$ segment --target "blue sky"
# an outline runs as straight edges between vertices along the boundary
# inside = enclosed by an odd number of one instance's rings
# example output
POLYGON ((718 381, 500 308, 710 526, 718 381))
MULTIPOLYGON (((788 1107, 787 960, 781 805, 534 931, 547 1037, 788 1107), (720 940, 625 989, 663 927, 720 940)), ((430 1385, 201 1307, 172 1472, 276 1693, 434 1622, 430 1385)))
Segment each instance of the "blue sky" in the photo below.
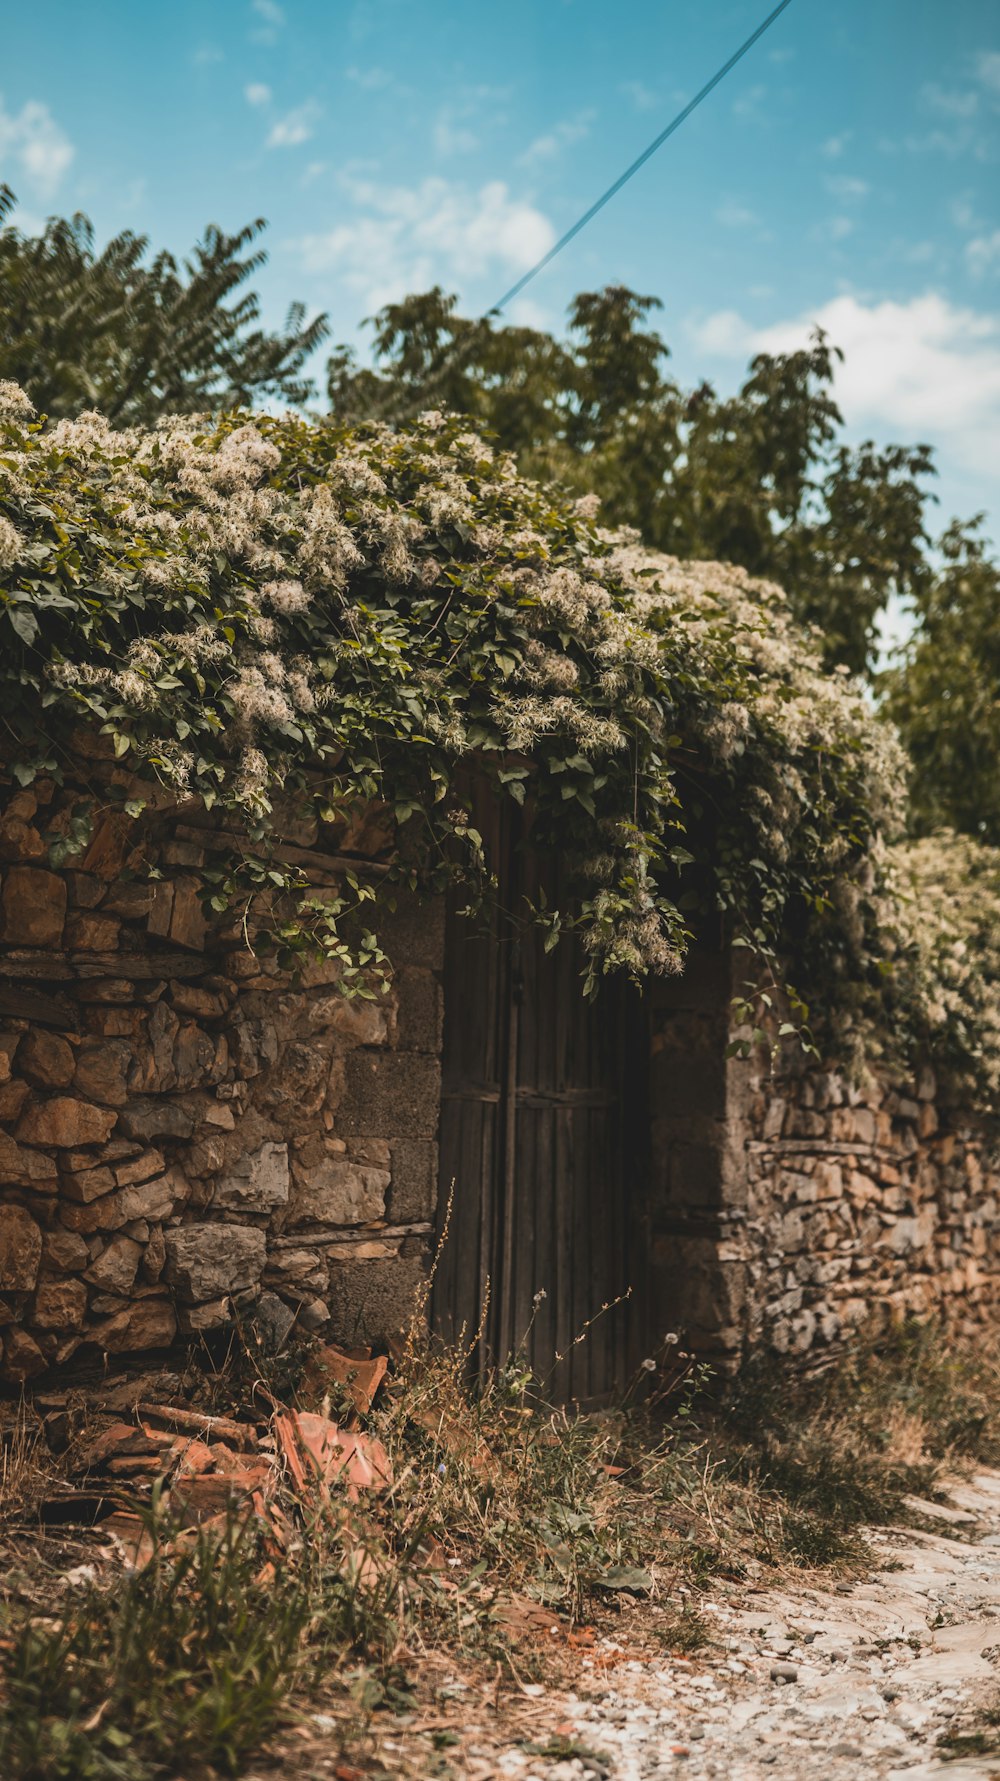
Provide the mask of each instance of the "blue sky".
MULTIPOLYGON (((257 281, 272 321, 295 296, 329 311, 336 339, 357 339, 357 322, 383 301, 436 281, 458 292, 466 311, 486 309, 657 132, 769 10, 764 0, 504 0, 185 0, 139 7, 131 0, 36 0, 31 8, 6 2, 0 92, 0 175, 19 193, 22 227, 53 211, 88 210, 102 237, 128 226, 182 252, 210 219, 230 228, 259 213, 269 218, 270 265, 257 281)), ((838 392, 853 435, 936 444, 942 517, 986 508, 1000 535, 1000 13, 995 0, 798 0, 667 146, 514 307, 512 317, 557 327, 573 292, 619 281, 659 297, 678 376, 732 386, 753 350, 795 343, 819 319, 849 354, 838 392)))

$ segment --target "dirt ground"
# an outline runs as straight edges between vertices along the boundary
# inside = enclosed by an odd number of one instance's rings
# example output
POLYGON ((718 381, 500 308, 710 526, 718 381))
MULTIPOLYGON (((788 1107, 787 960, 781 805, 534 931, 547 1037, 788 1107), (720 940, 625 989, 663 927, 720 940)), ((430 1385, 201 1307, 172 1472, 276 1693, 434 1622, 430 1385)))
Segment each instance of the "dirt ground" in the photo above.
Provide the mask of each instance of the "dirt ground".
POLYGON ((870 1530, 867 1537, 879 1560, 868 1581, 816 1587, 814 1573, 793 1588, 754 1590, 721 1583, 697 1604, 713 1635, 709 1645, 687 1657, 666 1650, 656 1597, 628 1604, 613 1625, 569 1635, 541 1611, 526 1606, 516 1648, 524 1654, 526 1676, 519 1688, 429 1655, 419 1709, 409 1713, 375 1712, 348 1759, 338 1754, 342 1726, 318 1713, 307 1718, 279 1761, 253 1770, 254 1781, 273 1781, 278 1774, 352 1781, 355 1776, 459 1777, 466 1781, 665 1781, 666 1776, 725 1777, 727 1781, 796 1781, 821 1774, 825 1781, 1000 1777, 1000 1735, 983 1715, 1000 1703, 1000 1471, 982 1471, 950 1484, 946 1502, 908 1505, 921 1527, 870 1530), (545 1682, 533 1681, 540 1647, 546 1647, 545 1682))

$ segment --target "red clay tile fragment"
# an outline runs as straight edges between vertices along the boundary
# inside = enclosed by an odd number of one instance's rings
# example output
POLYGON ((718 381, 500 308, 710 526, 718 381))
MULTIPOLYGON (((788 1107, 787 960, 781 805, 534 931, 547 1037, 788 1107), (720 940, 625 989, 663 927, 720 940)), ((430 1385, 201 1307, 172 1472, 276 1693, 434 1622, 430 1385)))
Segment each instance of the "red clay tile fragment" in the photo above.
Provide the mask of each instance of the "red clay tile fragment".
POLYGON ((388 1368, 387 1356, 372 1357, 345 1352, 327 1344, 319 1347, 311 1356, 305 1373, 304 1384, 307 1392, 316 1397, 323 1397, 335 1384, 345 1387, 357 1411, 362 1414, 368 1411, 388 1368))

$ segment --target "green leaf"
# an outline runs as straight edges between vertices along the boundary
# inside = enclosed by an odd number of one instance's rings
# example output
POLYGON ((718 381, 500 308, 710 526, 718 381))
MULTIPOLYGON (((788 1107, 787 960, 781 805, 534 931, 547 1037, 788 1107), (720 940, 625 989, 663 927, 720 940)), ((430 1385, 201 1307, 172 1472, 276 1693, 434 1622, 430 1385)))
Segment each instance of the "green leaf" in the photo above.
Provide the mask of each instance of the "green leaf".
POLYGON ((12 628, 26 646, 30 646, 34 644, 39 634, 39 625, 33 612, 23 604, 7 606, 7 615, 12 628))
POLYGON ((653 1590, 653 1577, 650 1571, 643 1567, 621 1565, 612 1567, 601 1574, 594 1581, 601 1588, 616 1592, 625 1592, 637 1595, 648 1595, 653 1590))

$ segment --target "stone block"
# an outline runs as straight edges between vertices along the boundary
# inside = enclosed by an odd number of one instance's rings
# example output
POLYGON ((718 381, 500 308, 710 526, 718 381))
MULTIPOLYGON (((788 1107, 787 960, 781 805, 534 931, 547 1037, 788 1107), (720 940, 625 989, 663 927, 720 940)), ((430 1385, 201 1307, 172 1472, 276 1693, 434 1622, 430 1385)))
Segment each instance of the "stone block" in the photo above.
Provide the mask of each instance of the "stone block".
POLYGON ((766 1141, 775 1141, 781 1137, 787 1111, 787 1102, 778 1096, 770 1100, 763 1124, 763 1136, 766 1141))
POLYGON ((44 1371, 47 1363, 43 1352, 27 1331, 15 1326, 7 1330, 4 1335, 3 1368, 5 1377, 18 1384, 44 1371))
POLYGON ((176 1337, 177 1319, 174 1307, 166 1297, 147 1297, 125 1307, 87 1333, 87 1341, 95 1343, 108 1353, 138 1352, 169 1347, 176 1337))
POLYGON ((42 1250, 42 1233, 40 1227, 25 1209, 16 1205, 9 1204, 0 1206, 0 1291, 28 1292, 34 1289, 40 1265, 42 1250))
POLYGON ((77 1204, 65 1199, 60 1210, 60 1220, 67 1229, 82 1234, 116 1230, 138 1219, 154 1222, 170 1216, 178 1203, 182 1203, 189 1196, 190 1188, 179 1170, 174 1169, 149 1182, 119 1189, 88 1204, 77 1204))
POLYGON ((69 1096, 56 1096, 48 1100, 29 1104, 20 1117, 15 1135, 18 1141, 31 1145, 51 1145, 57 1148, 72 1148, 78 1145, 102 1144, 108 1139, 117 1122, 118 1116, 115 1112, 69 1096))
POLYGON ((115 1177, 111 1169, 105 1166, 100 1166, 92 1169, 75 1171, 64 1176, 62 1183, 62 1191, 69 1199, 86 1204, 115 1189, 115 1177))
POLYGON ((165 1231, 166 1264, 164 1272, 166 1278, 186 1300, 193 1302, 208 1301, 258 1284, 266 1261, 266 1240, 263 1231, 241 1226, 214 1224, 193 1224, 165 1231))
POLYGON ((141 1097, 127 1102, 119 1117, 121 1131, 127 1136, 144 1143, 159 1138, 181 1140, 193 1137, 195 1125, 194 1113, 191 1108, 165 1097, 141 1097))
POLYGON ((33 1086, 48 1089, 66 1088, 72 1083, 77 1055, 66 1039, 41 1027, 32 1027, 24 1036, 17 1053, 18 1070, 33 1086))
POLYGON ((125 1298, 134 1284, 142 1252, 142 1246, 127 1236, 121 1236, 113 1239, 101 1253, 86 1272, 85 1279, 100 1291, 113 1293, 125 1298))
POLYGON ((310 1116, 318 1113, 325 1099, 331 1068, 331 1053, 325 1045, 300 1043, 294 1039, 283 1044, 278 1060, 263 1073, 256 1088, 254 1098, 258 1105, 276 1110, 294 1108, 302 1115, 310 1116))
MULTIPOLYGON (((66 920, 63 938, 63 945, 71 951, 113 952, 118 945, 121 923, 115 915, 78 910, 69 914, 66 920)), ((88 878, 89 883, 96 882, 88 878)))
POLYGON ((260 1295, 250 1319, 250 1329, 263 1353, 270 1355, 280 1352, 296 1322, 296 1312, 273 1292, 265 1291, 260 1295))
POLYGON ((82 1236, 66 1230, 55 1229, 43 1232, 42 1255, 42 1265, 50 1272, 77 1273, 87 1266, 89 1258, 88 1246, 82 1236))
POLYGON ((285 1248, 271 1252, 268 1258, 264 1278, 268 1283, 301 1300, 326 1291, 328 1284, 328 1266, 324 1251, 308 1248, 285 1248))
POLYGON ((303 1011, 304 1024, 311 1033, 333 1034, 345 1046, 379 1046, 386 1043, 388 1034, 388 997, 380 997, 377 1001, 349 998, 340 990, 306 1001, 303 1011))
POLYGON ((32 1323, 42 1329, 59 1331, 76 1330, 82 1327, 87 1307, 87 1289, 80 1280, 64 1279, 40 1283, 36 1293, 32 1314, 32 1323))
POLYGON ((162 1226, 158 1224, 151 1230, 144 1251, 140 1266, 144 1279, 153 1284, 159 1281, 164 1268, 166 1256, 165 1241, 162 1226))
POLYGON ((430 969, 406 965, 397 970, 394 980, 397 1010, 395 1043, 400 1050, 438 1055, 442 1050, 444 1006, 443 990, 437 976, 430 969))
POLYGON ((12 1124, 16 1122, 30 1093, 28 1082, 18 1079, 0 1084, 0 1121, 12 1124))
POLYGON ((305 1170, 296 1169, 296 1183, 289 1222, 293 1226, 308 1222, 349 1226, 367 1223, 383 1217, 390 1176, 388 1170, 355 1162, 342 1155, 331 1153, 325 1155, 312 1167, 305 1170))
POLYGON ((124 1039, 86 1040, 77 1053, 74 1087, 80 1095, 108 1106, 123 1107, 127 1098, 127 1079, 134 1048, 124 1039))
POLYGON ((2 917, 4 942, 14 946, 56 947, 61 943, 67 905, 67 888, 64 879, 57 874, 34 867, 15 865, 5 873, 0 911, 2 917))
POLYGON ((113 913, 127 920, 139 920, 147 916, 153 904, 157 884, 153 882, 120 882, 111 885, 102 903, 102 910, 107 913, 113 913))
POLYGON ((256 1150, 240 1157, 216 1183, 211 1197, 214 1209, 227 1209, 265 1215, 287 1202, 289 1195, 288 1147, 286 1143, 266 1142, 256 1150))
POLYGON ((232 1320, 232 1301, 227 1295, 207 1302, 186 1306, 181 1306, 178 1310, 178 1321, 180 1329, 185 1333, 194 1334, 209 1329, 223 1327, 232 1320))
POLYGON ((440 1066, 437 1058, 413 1053, 383 1054, 357 1050, 348 1056, 345 1066, 346 1092, 337 1114, 337 1130, 344 1136, 377 1136, 436 1137, 438 1124, 440 1096, 440 1066))
POLYGON ((192 877, 179 877, 171 881, 165 879, 155 885, 153 898, 147 921, 149 935, 168 939, 176 945, 195 951, 203 951, 207 935, 207 924, 202 903, 198 893, 198 880, 192 877))
POLYGON ((425 1284, 427 1264, 423 1257, 415 1256, 368 1262, 333 1262, 330 1268, 330 1333, 335 1342, 348 1347, 361 1344, 385 1343, 408 1327, 420 1292, 425 1284))
POLYGON ((445 900, 441 895, 422 900, 414 894, 400 891, 395 910, 382 912, 379 924, 379 941, 394 967, 423 966, 441 970, 444 960, 445 914, 445 900))
POLYGON ((142 1183, 164 1172, 166 1165, 162 1153, 156 1149, 149 1149, 114 1168, 115 1181, 118 1188, 142 1183))
POLYGON ((433 1139, 401 1138, 392 1140, 388 1214, 393 1223, 419 1222, 434 1219, 438 1194, 438 1147, 433 1139))

